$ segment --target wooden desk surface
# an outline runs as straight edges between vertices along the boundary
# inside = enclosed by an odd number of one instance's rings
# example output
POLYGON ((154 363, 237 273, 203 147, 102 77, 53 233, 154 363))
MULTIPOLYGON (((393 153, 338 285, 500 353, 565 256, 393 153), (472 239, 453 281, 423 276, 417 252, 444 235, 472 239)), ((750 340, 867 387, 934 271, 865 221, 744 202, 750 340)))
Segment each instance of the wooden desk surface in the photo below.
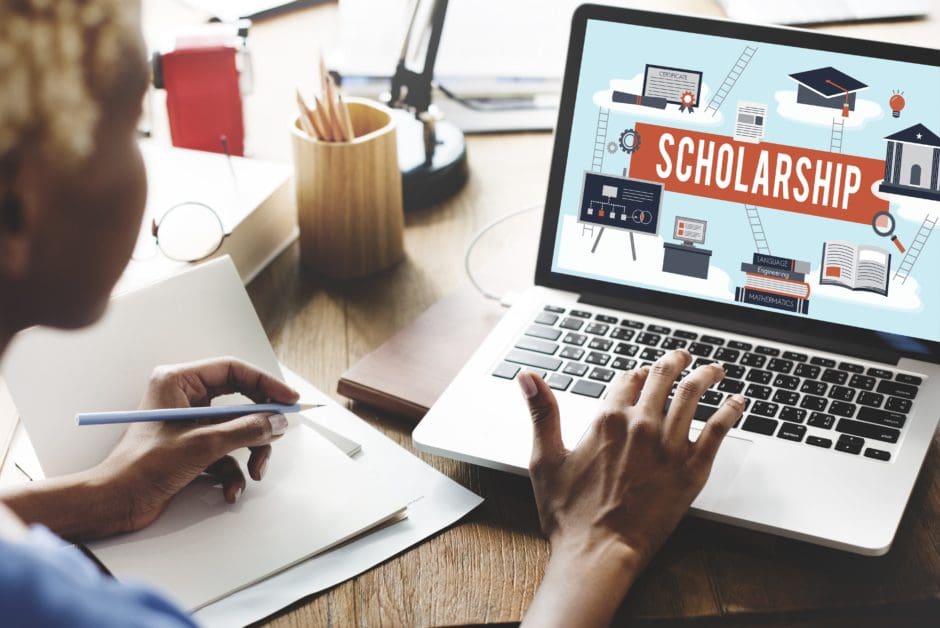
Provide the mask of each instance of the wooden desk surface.
MULTIPOLYGON (((520 134, 468 138, 471 178, 465 190, 439 207, 407 215, 406 242, 408 257, 400 266, 373 278, 343 284, 306 277, 299 271, 296 245, 283 254, 249 286, 251 296, 280 359, 324 391, 334 391, 339 375, 438 299, 463 284, 463 246, 478 227, 511 210, 543 200, 553 140, 549 134, 520 134)), ((756 625, 767 612, 789 611, 792 625, 814 625, 802 610, 938 599, 936 549, 940 544, 936 515, 940 492, 940 444, 935 441, 901 526, 895 548, 886 558, 863 558, 694 519, 685 521, 629 595, 623 607, 623 617, 670 620, 677 618, 739 618, 738 625, 756 625)), ((461 523, 357 578, 294 605, 271 620, 274 626, 425 625, 518 621, 531 600, 548 557, 548 545, 540 535, 533 498, 526 479, 418 453, 432 465, 486 498, 485 503, 461 523)), ((329 49, 336 37, 336 6, 329 4, 258 23, 251 33, 258 85, 247 106, 249 136, 258 157, 288 160, 290 148, 286 126, 293 109, 292 89, 296 83, 311 85, 317 49, 329 49)), ((926 21, 838 26, 826 30, 868 38, 935 45, 940 27, 940 0, 933 0, 933 17, 926 21)), ((174 3, 145 1, 145 28, 152 32, 194 17, 174 3)), ((355 412, 410 450, 412 426, 356 407, 355 412)), ((707 0, 676 0, 656 4, 668 10, 720 15, 717 5, 707 0)), ((493 238, 509 237, 535 250, 533 229, 539 216, 533 215, 493 238)), ((532 279, 532 261, 509 267, 509 277, 492 277, 519 288, 532 279)), ((854 620, 858 626, 877 619, 882 611, 866 611, 854 620)), ((845 620, 831 616, 828 625, 842 625, 845 620)), ((498 253, 499 241, 487 247, 498 253)))

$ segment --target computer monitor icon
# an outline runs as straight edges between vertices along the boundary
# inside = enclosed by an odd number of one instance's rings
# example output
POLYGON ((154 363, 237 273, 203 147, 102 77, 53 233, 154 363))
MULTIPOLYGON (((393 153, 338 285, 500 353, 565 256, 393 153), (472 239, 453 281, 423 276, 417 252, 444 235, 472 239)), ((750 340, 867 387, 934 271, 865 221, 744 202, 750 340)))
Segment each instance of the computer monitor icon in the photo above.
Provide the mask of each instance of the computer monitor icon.
POLYGON ((692 247, 695 244, 704 244, 706 235, 707 221, 685 217, 677 216, 675 220, 674 231, 673 237, 684 245, 692 247))

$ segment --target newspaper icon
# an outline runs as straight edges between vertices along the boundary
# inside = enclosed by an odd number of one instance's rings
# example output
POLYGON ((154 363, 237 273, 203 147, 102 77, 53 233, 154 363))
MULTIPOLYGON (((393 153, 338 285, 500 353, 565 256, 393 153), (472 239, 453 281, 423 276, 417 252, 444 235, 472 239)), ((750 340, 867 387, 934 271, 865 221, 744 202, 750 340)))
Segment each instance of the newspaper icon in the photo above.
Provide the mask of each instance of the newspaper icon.
POLYGON ((739 101, 737 107, 737 111, 734 136, 734 140, 754 143, 758 143, 763 139, 765 132, 766 117, 768 106, 763 104, 739 101))

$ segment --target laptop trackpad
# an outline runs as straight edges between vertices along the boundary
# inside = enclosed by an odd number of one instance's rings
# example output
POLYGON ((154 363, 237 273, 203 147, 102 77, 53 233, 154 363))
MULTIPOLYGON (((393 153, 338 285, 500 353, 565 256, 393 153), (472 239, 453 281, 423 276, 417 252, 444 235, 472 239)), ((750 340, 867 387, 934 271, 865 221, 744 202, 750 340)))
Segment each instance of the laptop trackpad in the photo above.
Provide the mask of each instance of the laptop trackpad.
MULTIPOLYGON (((752 441, 732 436, 726 436, 722 442, 713 464, 709 478, 705 486, 693 503, 694 508, 709 509, 717 507, 721 498, 730 487, 742 467, 749 450, 752 445, 752 441)), ((690 436, 693 441, 698 439, 699 430, 691 430, 690 436)))

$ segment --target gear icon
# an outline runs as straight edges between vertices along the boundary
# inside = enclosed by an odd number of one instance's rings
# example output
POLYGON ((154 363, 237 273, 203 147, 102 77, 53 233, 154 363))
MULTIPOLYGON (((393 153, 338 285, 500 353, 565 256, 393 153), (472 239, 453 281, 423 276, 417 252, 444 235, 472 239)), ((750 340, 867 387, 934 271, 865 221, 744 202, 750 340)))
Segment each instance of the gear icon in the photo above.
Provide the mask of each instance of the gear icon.
POLYGON ((607 151, 612 154, 617 152, 619 150, 619 146, 617 142, 612 141, 607 144, 607 151))
POLYGON ((621 149, 628 154, 631 154, 640 148, 641 138, 635 129, 630 128, 623 131, 619 138, 619 144, 621 149))

